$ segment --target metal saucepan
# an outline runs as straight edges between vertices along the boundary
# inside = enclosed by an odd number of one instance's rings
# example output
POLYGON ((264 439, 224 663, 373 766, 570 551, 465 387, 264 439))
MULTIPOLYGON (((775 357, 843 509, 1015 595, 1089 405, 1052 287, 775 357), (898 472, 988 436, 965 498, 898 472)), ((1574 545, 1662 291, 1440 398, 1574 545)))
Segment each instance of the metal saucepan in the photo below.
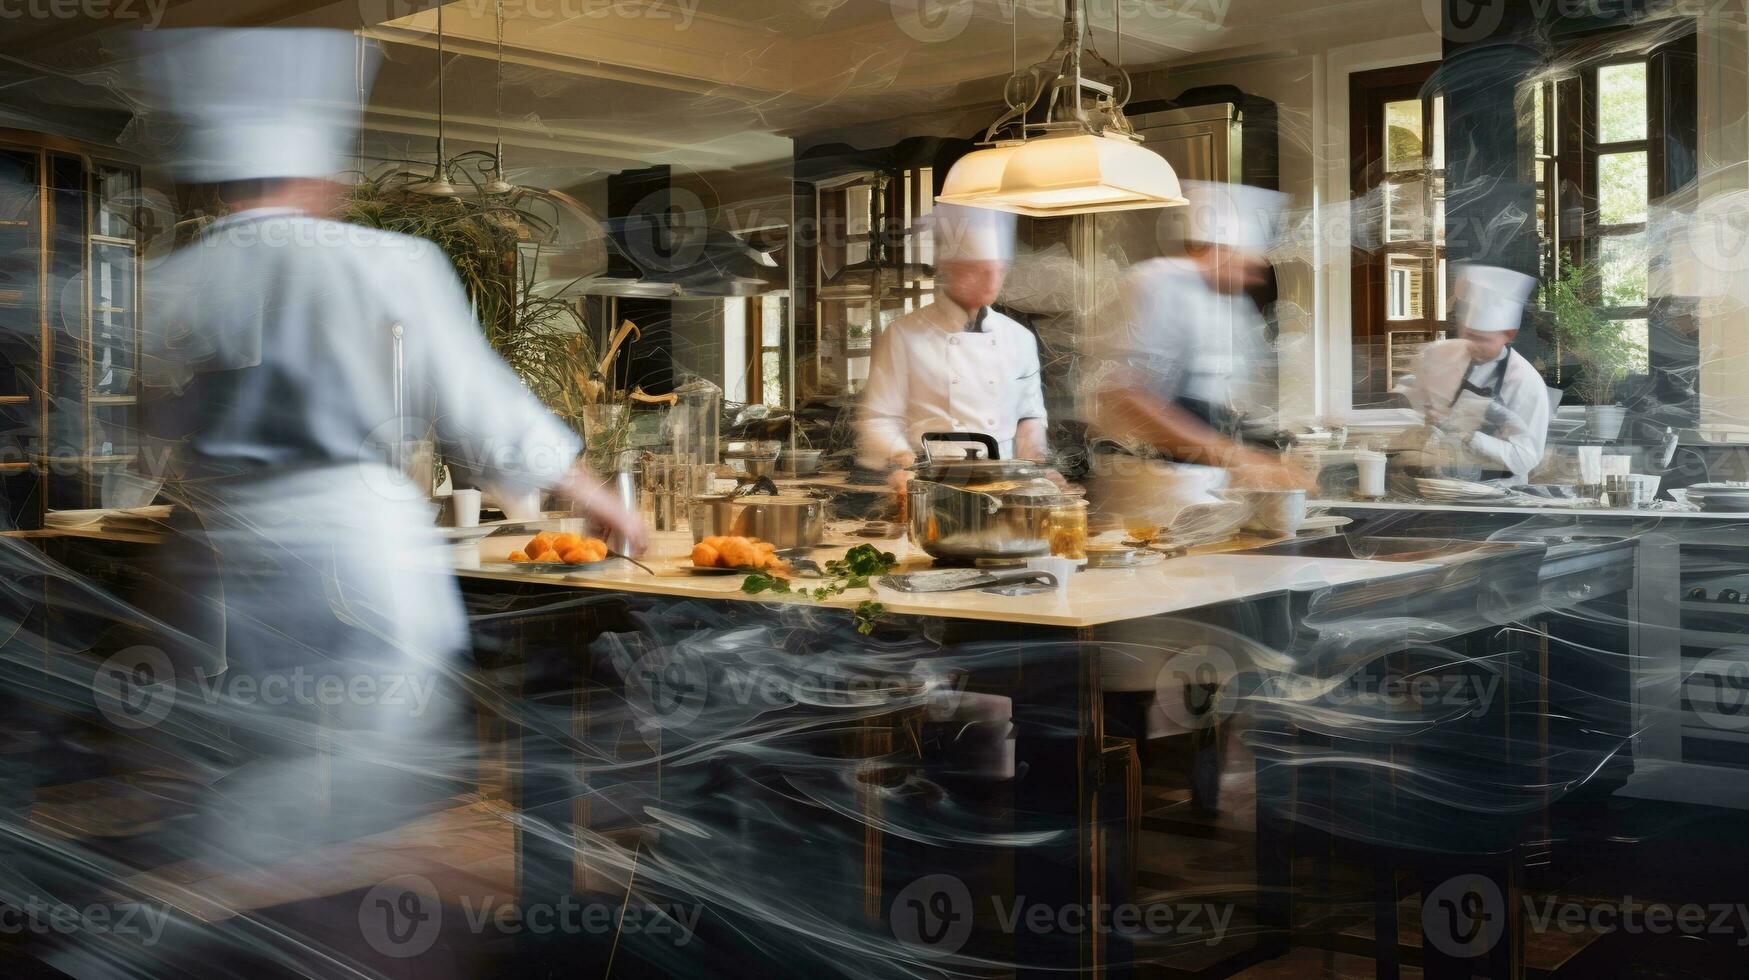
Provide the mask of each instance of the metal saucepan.
POLYGON ((792 450, 787 448, 781 451, 779 459, 779 469, 785 476, 808 476, 817 474, 821 470, 823 452, 819 450, 792 450))
POLYGON ((779 550, 818 547, 822 541, 827 521, 826 499, 810 495, 781 493, 769 478, 763 478, 730 494, 701 496, 693 499, 690 512, 694 543, 712 536, 743 536, 769 542, 779 550))
POLYGON ((984 434, 932 433, 923 436, 924 462, 913 468, 913 476, 907 486, 910 540, 934 558, 956 560, 1036 556, 1050 554, 1050 517, 1054 506, 1064 497, 1061 491, 1045 477, 1042 465, 1028 460, 998 460, 996 440, 984 434), (981 443, 990 454, 983 459, 975 449, 963 459, 934 459, 930 454, 930 444, 936 442, 981 443))

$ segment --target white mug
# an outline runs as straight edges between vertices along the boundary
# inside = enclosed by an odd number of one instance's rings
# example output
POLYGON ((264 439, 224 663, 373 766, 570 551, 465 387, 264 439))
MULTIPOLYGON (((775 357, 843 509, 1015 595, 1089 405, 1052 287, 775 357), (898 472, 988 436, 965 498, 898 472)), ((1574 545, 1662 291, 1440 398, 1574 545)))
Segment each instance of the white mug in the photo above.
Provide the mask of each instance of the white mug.
POLYGON ((458 528, 475 528, 480 524, 481 492, 477 489, 457 489, 452 492, 451 503, 453 525, 458 528))

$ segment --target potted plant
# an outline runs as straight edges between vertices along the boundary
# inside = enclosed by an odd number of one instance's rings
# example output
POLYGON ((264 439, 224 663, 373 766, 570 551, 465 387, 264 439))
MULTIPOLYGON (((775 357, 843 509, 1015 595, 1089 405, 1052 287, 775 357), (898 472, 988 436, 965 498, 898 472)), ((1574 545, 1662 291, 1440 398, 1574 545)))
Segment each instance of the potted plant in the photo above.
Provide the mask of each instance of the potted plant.
POLYGON ((1588 432, 1593 439, 1608 442, 1618 438, 1627 410, 1616 402, 1617 392, 1642 353, 1628 332, 1627 323, 1606 317, 1594 297, 1598 295, 1596 268, 1582 263, 1568 262, 1560 275, 1542 285, 1541 304, 1546 313, 1563 362, 1575 365, 1578 372, 1566 390, 1586 408, 1588 432))

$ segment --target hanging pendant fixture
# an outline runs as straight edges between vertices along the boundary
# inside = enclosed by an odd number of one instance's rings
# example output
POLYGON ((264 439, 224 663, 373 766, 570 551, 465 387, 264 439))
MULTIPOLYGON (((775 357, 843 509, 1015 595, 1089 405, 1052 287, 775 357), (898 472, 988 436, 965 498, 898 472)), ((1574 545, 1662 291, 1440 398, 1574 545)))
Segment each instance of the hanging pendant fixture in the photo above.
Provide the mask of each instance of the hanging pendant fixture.
POLYGON ((503 136, 502 82, 504 58, 504 25, 503 0, 495 0, 497 57, 495 83, 495 119, 497 130, 493 177, 481 190, 483 194, 501 196, 515 193, 519 189, 505 179, 505 157, 503 136))
POLYGON ((437 7, 437 123, 438 130, 436 166, 432 180, 415 185, 411 188, 413 192, 427 196, 451 198, 460 196, 460 191, 449 179, 447 150, 445 134, 444 69, 444 4, 440 1, 437 7))
POLYGON ((1167 160, 1143 146, 1122 112, 1130 93, 1130 80, 1121 66, 1121 3, 1117 5, 1118 63, 1109 62, 1087 45, 1086 15, 1081 0, 1065 0, 1064 39, 1047 59, 1025 73, 1015 70, 1004 89, 1009 111, 990 126, 983 142, 987 146, 958 160, 947 173, 937 202, 1007 211, 1035 218, 1185 205, 1179 179, 1167 160), (1117 79, 1114 85, 1084 75, 1088 57, 1110 68, 1117 79))

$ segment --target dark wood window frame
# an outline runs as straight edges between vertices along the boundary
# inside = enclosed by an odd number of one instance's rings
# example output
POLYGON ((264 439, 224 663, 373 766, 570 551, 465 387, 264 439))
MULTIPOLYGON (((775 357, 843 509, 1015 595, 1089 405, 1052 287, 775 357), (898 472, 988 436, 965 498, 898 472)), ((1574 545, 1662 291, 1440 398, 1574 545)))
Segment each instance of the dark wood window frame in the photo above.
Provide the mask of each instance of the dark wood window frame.
POLYGON ((1390 177, 1383 116, 1386 104, 1414 100, 1422 102, 1423 179, 1427 181, 1426 218, 1430 230, 1433 222, 1432 182, 1443 178, 1444 170, 1433 166, 1430 157, 1434 130, 1433 95, 1425 87, 1440 65, 1438 61, 1356 73, 1350 76, 1351 186, 1354 201, 1368 205, 1358 210, 1359 220, 1370 222, 1378 215, 1376 241, 1371 228, 1357 235, 1352 255, 1351 309, 1354 376, 1351 381, 1356 407, 1383 399, 1389 393, 1388 333, 1396 331, 1433 335, 1446 328, 1439 298, 1444 295, 1437 282, 1444 247, 1422 242, 1388 243, 1388 222, 1383 215, 1383 187, 1390 177), (1388 308, 1391 254, 1417 254, 1424 259, 1423 276, 1433 299, 1424 299, 1424 317, 1411 320, 1390 320, 1388 308), (1370 207, 1375 190, 1381 205, 1376 211, 1370 207))

